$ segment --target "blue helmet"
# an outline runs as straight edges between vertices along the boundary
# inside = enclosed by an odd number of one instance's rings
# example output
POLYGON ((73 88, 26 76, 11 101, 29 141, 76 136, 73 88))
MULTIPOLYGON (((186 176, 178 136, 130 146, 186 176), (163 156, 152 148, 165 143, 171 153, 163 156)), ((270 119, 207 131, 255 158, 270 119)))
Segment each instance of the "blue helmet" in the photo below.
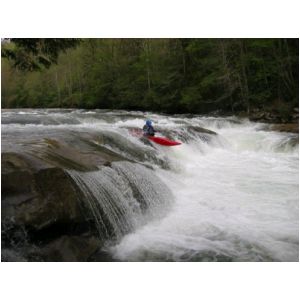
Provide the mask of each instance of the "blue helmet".
POLYGON ((152 121, 150 120, 146 120, 146 124, 147 126, 151 126, 152 125, 152 121))

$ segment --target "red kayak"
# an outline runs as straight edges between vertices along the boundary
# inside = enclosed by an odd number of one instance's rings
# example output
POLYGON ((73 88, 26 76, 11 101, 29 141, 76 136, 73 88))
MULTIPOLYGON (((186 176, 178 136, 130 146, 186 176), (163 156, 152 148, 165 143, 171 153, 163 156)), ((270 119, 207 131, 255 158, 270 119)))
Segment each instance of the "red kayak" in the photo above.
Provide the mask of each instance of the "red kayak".
MULTIPOLYGON (((152 136, 148 136, 147 138, 152 141, 158 144, 165 146, 174 146, 179 145, 182 143, 180 142, 167 139, 169 138, 164 137, 152 136)), ((137 128, 133 128, 129 129, 130 134, 136 137, 143 137, 143 132, 141 129, 137 128)))
POLYGON ((170 140, 164 137, 149 136, 148 139, 158 144, 165 146, 173 146, 180 145, 181 143, 176 141, 170 140))

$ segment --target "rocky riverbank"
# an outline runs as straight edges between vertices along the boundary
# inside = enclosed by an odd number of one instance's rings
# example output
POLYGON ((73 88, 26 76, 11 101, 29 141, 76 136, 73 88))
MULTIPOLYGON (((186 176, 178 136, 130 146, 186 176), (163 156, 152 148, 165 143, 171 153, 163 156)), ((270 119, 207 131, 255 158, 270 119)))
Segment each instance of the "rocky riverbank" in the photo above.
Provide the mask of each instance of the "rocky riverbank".
POLYGON ((287 132, 295 133, 299 133, 299 110, 298 108, 294 108, 292 112, 284 116, 281 114, 275 111, 262 111, 257 109, 250 112, 249 119, 252 121, 274 124, 271 127, 272 130, 287 132))

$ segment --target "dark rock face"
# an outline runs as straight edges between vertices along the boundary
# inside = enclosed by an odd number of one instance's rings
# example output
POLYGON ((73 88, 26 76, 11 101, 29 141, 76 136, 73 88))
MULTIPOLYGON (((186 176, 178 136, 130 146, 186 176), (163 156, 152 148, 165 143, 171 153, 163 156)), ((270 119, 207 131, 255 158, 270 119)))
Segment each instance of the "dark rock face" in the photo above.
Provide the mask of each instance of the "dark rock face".
POLYGON ((78 200, 78 191, 76 191, 68 175, 64 172, 63 168, 43 166, 40 164, 37 170, 34 166, 30 164, 26 157, 20 154, 4 153, 2 156, 2 220, 13 220, 14 224, 18 226, 22 225, 33 230, 41 230, 55 223, 76 222, 83 222, 82 209, 78 200))
POLYGON ((63 236, 55 240, 42 247, 41 251, 38 253, 44 261, 74 261, 72 262, 81 261, 86 261, 102 246, 100 240, 93 236, 63 236))
POLYGON ((251 111, 249 118, 251 121, 255 121, 260 122, 271 124, 270 129, 271 130, 283 132, 287 132, 299 134, 299 112, 298 108, 294 108, 293 111, 288 114, 284 115, 284 116, 277 111, 262 111, 258 109, 251 111))
POLYGON ((57 154, 60 150, 62 159, 57 159, 54 155, 49 158, 42 149, 36 157, 27 153, 20 153, 6 152, 2 153, 2 186, 1 193, 2 199, 1 204, 2 210, 1 214, 2 226, 2 261, 89 261, 91 255, 100 251, 104 243, 99 238, 98 233, 95 228, 94 219, 84 201, 82 193, 74 183, 65 168, 80 170, 93 170, 99 168, 103 165, 109 165, 114 161, 121 160, 120 156, 111 154, 107 151, 99 151, 87 154, 69 150, 54 140, 47 141, 56 151, 50 152, 57 154))
MULTIPOLYGON (((54 168, 50 168, 41 170, 37 172, 23 171, 15 171, 12 173, 2 175, 2 180, 4 187, 2 191, 2 247, 20 248, 25 247, 22 251, 26 259, 31 260, 32 255, 30 249, 35 248, 34 256, 44 258, 44 248, 49 247, 43 245, 49 242, 56 245, 56 239, 60 239, 63 234, 75 234, 93 233, 92 220, 86 215, 86 211, 82 205, 79 198, 80 193, 76 191, 69 177, 62 169, 54 168)), ((62 242, 60 250, 60 256, 63 261, 72 261, 73 255, 69 249, 70 245, 62 242)), ((50 254, 50 261, 52 257, 50 254)))
POLYGON ((299 115, 298 108, 294 108, 293 111, 288 114, 283 115, 277 111, 262 111, 258 109, 254 110, 250 113, 249 118, 252 121, 256 121, 268 123, 283 124, 298 123, 299 121, 299 115))

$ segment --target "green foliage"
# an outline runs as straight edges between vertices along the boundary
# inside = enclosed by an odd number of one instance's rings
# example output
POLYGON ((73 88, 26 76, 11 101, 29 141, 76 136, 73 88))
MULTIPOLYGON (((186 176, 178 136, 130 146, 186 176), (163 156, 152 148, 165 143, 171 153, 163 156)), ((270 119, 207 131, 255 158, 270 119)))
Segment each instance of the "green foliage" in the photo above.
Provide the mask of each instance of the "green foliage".
POLYGON ((3 46, 1 50, 1 56, 9 59, 14 62, 14 67, 19 69, 28 71, 41 70, 43 67, 48 68, 54 63, 57 63, 58 56, 60 52, 64 52, 68 49, 77 46, 79 42, 79 39, 34 39, 13 38, 8 41, 4 42, 3 46))
POLYGON ((4 45, 2 51, 2 107, 57 107, 104 108, 160 111, 170 113, 204 113, 214 110, 233 111, 244 110, 248 111, 255 108, 267 109, 276 102, 285 114, 298 102, 299 75, 298 70, 299 44, 298 39, 84 39, 80 42, 76 39, 14 39, 4 45), (39 70, 39 72, 23 72, 19 70, 39 70))

